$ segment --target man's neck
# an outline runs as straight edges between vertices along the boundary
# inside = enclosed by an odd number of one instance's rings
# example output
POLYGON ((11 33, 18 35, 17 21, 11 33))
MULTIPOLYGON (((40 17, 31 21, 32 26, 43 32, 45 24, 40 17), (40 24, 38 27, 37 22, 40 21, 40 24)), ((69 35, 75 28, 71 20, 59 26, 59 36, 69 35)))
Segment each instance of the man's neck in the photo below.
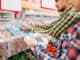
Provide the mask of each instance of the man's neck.
POLYGON ((62 16, 67 13, 67 12, 72 11, 72 7, 70 6, 66 8, 61 14, 61 16, 62 16))

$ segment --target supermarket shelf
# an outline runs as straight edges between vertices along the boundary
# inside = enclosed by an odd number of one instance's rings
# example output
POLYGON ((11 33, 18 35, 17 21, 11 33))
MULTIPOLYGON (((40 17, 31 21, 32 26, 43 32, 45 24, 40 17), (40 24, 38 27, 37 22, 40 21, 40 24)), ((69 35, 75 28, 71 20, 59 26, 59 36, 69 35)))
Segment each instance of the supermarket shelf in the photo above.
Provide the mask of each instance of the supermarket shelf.
POLYGON ((59 16, 59 13, 55 12, 54 13, 46 12, 37 11, 29 10, 30 11, 26 10, 25 15, 34 15, 45 16, 59 16))

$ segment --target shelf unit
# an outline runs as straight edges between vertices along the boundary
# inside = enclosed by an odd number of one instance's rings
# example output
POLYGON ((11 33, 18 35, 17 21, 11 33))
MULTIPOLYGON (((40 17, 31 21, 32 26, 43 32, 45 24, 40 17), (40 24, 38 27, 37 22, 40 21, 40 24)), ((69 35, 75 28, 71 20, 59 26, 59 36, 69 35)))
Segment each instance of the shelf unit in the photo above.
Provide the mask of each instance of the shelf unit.
POLYGON ((14 13, 13 12, 5 11, 0 11, 0 26, 3 27, 10 24, 12 22, 14 21, 12 20, 16 20, 14 18, 14 13))

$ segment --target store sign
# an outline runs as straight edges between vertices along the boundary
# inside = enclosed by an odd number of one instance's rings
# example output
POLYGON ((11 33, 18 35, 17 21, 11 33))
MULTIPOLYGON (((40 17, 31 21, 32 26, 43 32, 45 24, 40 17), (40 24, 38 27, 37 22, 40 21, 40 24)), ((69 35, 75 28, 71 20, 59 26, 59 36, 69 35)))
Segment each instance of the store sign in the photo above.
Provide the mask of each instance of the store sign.
POLYGON ((0 9, 3 10, 16 11, 21 11, 21 0, 0 0, 0 5, 1 3, 0 7, 2 7, 0 9))
POLYGON ((55 4, 55 0, 41 0, 41 8, 52 9, 56 9, 55 4))

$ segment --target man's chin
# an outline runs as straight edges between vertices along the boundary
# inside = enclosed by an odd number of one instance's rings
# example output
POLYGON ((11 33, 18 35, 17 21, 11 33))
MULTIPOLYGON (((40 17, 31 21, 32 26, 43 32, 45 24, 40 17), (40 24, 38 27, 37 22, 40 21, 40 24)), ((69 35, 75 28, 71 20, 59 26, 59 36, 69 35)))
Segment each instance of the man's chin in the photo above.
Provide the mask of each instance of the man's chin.
POLYGON ((60 8, 62 9, 57 9, 58 12, 64 12, 65 8, 60 8))

